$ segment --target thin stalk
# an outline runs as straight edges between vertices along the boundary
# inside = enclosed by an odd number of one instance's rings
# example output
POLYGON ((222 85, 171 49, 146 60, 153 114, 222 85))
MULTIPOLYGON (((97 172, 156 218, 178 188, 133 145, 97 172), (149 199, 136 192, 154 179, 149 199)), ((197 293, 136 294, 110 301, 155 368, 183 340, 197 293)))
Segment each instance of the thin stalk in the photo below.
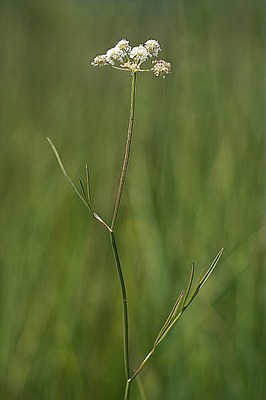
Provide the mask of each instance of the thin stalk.
MULTIPOLYGON (((123 316, 123 327, 124 335, 123 339, 124 349, 124 363, 125 373, 127 381, 128 381, 130 377, 129 356, 129 344, 128 321, 127 297, 126 288, 121 265, 120 261, 117 247, 115 239, 114 232, 109 231, 110 236, 111 244, 113 251, 116 266, 119 278, 122 296, 123 316)), ((127 397, 124 398, 127 399, 127 397)))
POLYGON ((124 396, 124 400, 128 400, 129 398, 130 393, 131 381, 129 380, 127 380, 126 385, 124 396))
POLYGON ((111 230, 113 231, 115 226, 119 210, 125 183, 126 175, 128 167, 130 153, 131 145, 133 130, 134 117, 135 105, 136 80, 136 73, 133 73, 132 78, 131 90, 130 107, 130 112, 128 130, 124 157, 119 183, 113 214, 111 226, 111 230))

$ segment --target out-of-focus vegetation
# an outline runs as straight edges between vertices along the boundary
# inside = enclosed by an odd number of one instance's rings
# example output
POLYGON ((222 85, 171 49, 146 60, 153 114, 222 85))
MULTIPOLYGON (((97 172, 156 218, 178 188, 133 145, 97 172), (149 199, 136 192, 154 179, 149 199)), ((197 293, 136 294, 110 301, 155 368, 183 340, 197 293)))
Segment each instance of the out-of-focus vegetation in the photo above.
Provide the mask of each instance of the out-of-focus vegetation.
MULTIPOLYGON (((1 112, 0 129, 1 240, 0 263, 0 398, 6 400, 83 400, 121 399, 124 388, 121 302, 118 283, 107 234, 90 216, 65 182, 46 140, 49 135, 58 147, 70 175, 78 182, 78 176, 84 176, 85 162, 90 165, 94 206, 108 221, 111 216, 122 158, 128 117, 130 82, 128 74, 108 69, 92 69, 90 60, 121 38, 128 38, 134 45, 151 38, 158 39, 164 51, 163 57, 173 63, 173 74, 164 81, 146 73, 138 77, 136 119, 133 148, 127 184, 118 226, 118 242, 128 287, 132 367, 137 366, 147 352, 178 293, 185 287, 193 259, 198 269, 207 267, 219 249, 224 246, 225 252, 215 272, 194 304, 185 314, 141 375, 147 399, 186 400, 263 400, 266 388, 264 235, 263 230, 264 179, 263 122, 263 3, 257 0, 220 1, 138 1, 78 2, 62 1, 0 2, 0 86, 1 112)), ((140 398, 134 388, 131 400, 140 398)))

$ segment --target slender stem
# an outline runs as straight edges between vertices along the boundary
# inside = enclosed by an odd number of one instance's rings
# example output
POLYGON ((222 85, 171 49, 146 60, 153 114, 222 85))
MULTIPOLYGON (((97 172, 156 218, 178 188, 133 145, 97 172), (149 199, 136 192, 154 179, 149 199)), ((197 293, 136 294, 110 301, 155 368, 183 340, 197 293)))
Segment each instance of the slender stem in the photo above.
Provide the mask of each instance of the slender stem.
POLYGON ((126 380, 126 384, 124 396, 124 400, 128 400, 129 399, 131 383, 130 375, 129 354, 129 336, 128 317, 127 296, 125 283, 122 268, 120 261, 114 233, 116 222, 124 189, 130 154, 131 144, 132 140, 134 119, 135 103, 136 79, 136 75, 135 71, 132 75, 131 89, 129 122, 128 127, 127 138, 125 148, 125 152, 120 176, 114 209, 110 228, 108 227, 112 247, 120 284, 122 296, 123 316, 123 330, 124 360, 124 364, 126 380))
POLYGON ((116 266, 119 278, 121 289, 122 294, 123 316, 123 326, 124 336, 123 340, 124 348, 124 363, 126 379, 129 380, 130 376, 129 357, 129 344, 128 321, 127 297, 127 296, 125 283, 122 270, 121 263, 120 263, 118 251, 115 239, 114 232, 110 231, 109 231, 111 243, 113 251, 116 266))
POLYGON ((124 158, 118 188, 115 204, 113 214, 111 226, 111 230, 113 231, 115 226, 120 206, 120 204, 124 188, 126 175, 128 167, 130 153, 131 145, 133 130, 134 117, 135 103, 136 79, 136 73, 133 73, 132 78, 131 93, 130 108, 130 112, 128 130, 124 158))
POLYGON ((124 400, 128 400, 129 398, 131 383, 131 381, 129 380, 127 380, 126 385, 124 396, 124 400))

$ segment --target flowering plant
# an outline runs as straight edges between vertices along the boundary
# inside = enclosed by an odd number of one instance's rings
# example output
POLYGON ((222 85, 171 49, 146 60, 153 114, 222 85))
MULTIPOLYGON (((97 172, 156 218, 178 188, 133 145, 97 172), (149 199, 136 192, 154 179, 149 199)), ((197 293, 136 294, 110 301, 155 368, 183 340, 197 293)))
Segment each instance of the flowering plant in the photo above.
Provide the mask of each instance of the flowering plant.
POLYGON ((85 183, 79 179, 81 190, 80 192, 67 173, 64 167, 60 157, 52 141, 48 138, 50 144, 64 175, 72 187, 96 221, 102 224, 109 234, 112 250, 120 284, 122 298, 123 320, 123 331, 125 382, 124 400, 129 399, 132 382, 138 377, 140 392, 143 393, 143 390, 139 375, 142 370, 156 350, 157 348, 197 295, 213 271, 222 254, 223 249, 220 250, 205 273, 202 271, 197 281, 193 286, 195 271, 195 267, 193 262, 188 284, 185 290, 180 293, 174 305, 161 329, 155 339, 151 349, 137 368, 132 371, 130 364, 129 339, 128 308, 128 301, 126 287, 115 234, 116 230, 116 225, 125 183, 129 160, 132 139, 135 108, 136 78, 138 72, 153 72, 155 76, 160 76, 163 78, 171 73, 171 64, 163 60, 157 60, 158 55, 161 50, 160 44, 155 40, 151 39, 140 45, 132 48, 127 39, 122 39, 112 48, 107 50, 106 54, 96 56, 91 63, 94 67, 110 66, 115 69, 130 72, 132 80, 131 87, 130 108, 128 129, 123 161, 111 222, 107 223, 94 209, 91 201, 89 171, 87 164, 85 169, 86 173, 86 179, 85 183), (152 66, 147 69, 143 69, 142 64, 150 60, 152 61, 152 66))

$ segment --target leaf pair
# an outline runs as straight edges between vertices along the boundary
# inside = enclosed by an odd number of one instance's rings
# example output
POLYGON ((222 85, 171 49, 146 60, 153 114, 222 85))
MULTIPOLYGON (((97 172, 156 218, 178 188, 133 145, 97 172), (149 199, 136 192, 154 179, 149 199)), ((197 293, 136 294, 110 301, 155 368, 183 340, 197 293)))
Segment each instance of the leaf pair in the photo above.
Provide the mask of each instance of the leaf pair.
POLYGON ((154 351, 168 333, 183 313, 191 303, 197 295, 210 276, 218 262, 222 254, 224 249, 222 248, 216 256, 208 269, 204 274, 202 271, 195 286, 191 293, 191 290, 195 273, 195 266, 193 262, 189 281, 186 291, 182 291, 178 297, 172 309, 159 333, 156 338, 153 347, 154 351))
POLYGON ((70 185, 76 193, 83 203, 89 210, 95 219, 103 225, 110 233, 111 229, 110 228, 98 214, 93 211, 91 196, 90 184, 89 173, 88 165, 86 163, 86 189, 81 178, 79 178, 80 186, 81 186, 82 194, 80 192, 75 185, 67 173, 61 159, 59 154, 55 146, 49 137, 47 137, 47 139, 53 151, 63 174, 70 185))

